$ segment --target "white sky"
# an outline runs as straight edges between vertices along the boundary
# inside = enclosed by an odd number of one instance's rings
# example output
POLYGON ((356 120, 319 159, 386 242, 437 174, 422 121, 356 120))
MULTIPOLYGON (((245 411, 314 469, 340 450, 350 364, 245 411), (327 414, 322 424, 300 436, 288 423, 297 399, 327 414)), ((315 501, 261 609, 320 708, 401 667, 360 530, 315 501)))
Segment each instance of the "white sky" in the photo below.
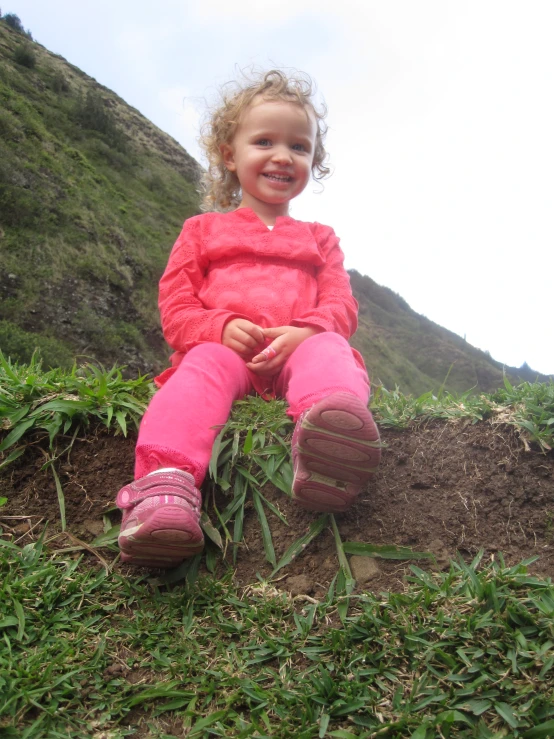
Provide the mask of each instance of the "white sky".
POLYGON ((160 0, 155 6, 142 0, 47 0, 3 0, 2 13, 15 12, 35 39, 120 95, 201 160, 196 140, 199 119, 217 87, 248 65, 293 67, 310 73, 329 107, 327 146, 335 172, 319 195, 315 184, 294 202, 290 215, 303 220, 316 220, 331 225, 340 236, 347 264, 400 294, 416 311, 459 334, 507 365, 519 366, 525 361, 536 370, 554 375, 553 289, 554 243, 554 3, 550 0, 283 0, 274 3, 261 0, 160 0))

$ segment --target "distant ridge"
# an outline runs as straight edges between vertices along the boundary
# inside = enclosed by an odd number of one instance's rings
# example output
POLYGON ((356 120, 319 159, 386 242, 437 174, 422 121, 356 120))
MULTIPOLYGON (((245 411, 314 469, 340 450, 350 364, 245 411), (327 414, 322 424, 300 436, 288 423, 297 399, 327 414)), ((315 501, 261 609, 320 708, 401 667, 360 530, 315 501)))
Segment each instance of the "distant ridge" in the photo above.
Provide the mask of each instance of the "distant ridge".
POLYGON ((438 391, 443 384, 446 389, 458 392, 464 392, 472 388, 476 391, 489 392, 503 384, 504 371, 511 382, 547 382, 554 378, 534 371, 526 365, 520 368, 505 366, 491 358, 489 354, 468 344, 464 339, 412 310, 405 300, 388 288, 379 285, 369 277, 363 276, 354 270, 349 270, 353 292, 359 303, 359 328, 351 343, 363 354, 372 378, 389 389, 399 386, 403 391, 418 395, 429 390, 438 391))
MULTIPOLYGON (((180 145, 116 95, 83 72, 0 20, 0 349, 15 360, 28 361, 37 347, 46 365, 55 366, 94 359, 107 365, 126 364, 130 374, 156 372, 167 366, 169 351, 160 332, 157 308, 157 284, 183 220, 199 212, 198 184, 203 170, 180 145)), ((352 270, 352 287, 360 305, 360 327, 352 342, 364 356, 374 382, 417 394, 442 387, 457 391, 494 389, 503 383, 503 366, 450 332, 414 312, 401 297, 352 270)), ((512 380, 548 380, 526 367, 505 369, 512 380)))

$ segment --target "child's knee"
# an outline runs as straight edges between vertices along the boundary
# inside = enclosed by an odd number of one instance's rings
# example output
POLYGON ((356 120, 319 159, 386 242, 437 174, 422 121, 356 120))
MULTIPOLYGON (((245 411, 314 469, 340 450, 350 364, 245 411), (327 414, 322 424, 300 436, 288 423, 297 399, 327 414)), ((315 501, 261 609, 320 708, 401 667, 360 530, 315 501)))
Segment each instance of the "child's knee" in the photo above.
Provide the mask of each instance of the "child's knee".
POLYGON ((338 350, 342 350, 346 349, 350 354, 350 347, 347 340, 338 333, 325 331, 314 335, 307 339, 299 346, 304 346, 312 351, 336 352, 338 350))

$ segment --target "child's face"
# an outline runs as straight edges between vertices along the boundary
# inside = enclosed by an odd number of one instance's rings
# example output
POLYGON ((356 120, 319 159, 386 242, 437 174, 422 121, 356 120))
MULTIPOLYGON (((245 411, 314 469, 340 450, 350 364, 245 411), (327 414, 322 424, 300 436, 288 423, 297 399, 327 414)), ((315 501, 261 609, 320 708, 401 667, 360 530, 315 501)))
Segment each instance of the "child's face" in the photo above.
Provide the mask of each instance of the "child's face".
POLYGON ((266 100, 262 97, 257 97, 243 114, 232 143, 222 147, 224 162, 228 170, 236 173, 242 189, 242 207, 251 207, 257 212, 272 213, 276 216, 288 214, 288 202, 303 191, 310 179, 316 141, 317 125, 313 111, 294 103, 278 100, 266 100))

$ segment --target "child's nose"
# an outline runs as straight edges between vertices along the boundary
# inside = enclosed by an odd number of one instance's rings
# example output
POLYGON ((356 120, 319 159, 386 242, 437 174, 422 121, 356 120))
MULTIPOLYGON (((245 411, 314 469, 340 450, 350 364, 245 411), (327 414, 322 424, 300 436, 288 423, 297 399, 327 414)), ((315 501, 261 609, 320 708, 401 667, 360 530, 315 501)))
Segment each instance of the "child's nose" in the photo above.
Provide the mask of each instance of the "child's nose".
POLYGON ((275 148, 273 154, 273 160, 280 163, 292 163, 292 157, 289 149, 285 146, 279 146, 275 148))

